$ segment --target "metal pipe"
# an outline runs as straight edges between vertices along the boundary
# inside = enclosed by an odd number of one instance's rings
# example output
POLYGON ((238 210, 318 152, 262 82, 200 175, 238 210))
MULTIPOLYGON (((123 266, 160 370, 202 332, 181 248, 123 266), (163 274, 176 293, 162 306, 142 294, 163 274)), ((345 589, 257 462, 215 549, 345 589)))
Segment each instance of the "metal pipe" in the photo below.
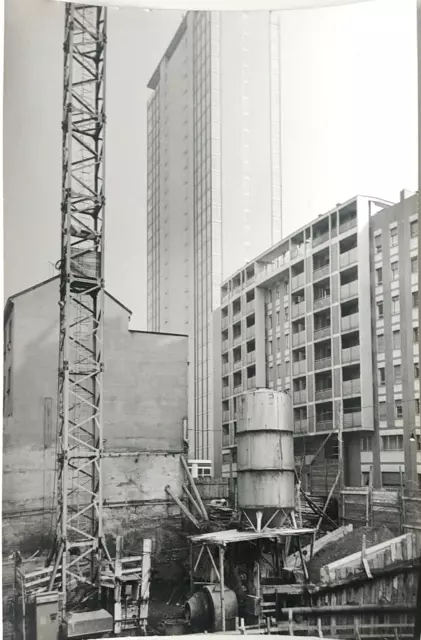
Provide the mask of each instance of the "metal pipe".
POLYGON ((169 486, 165 486, 165 490, 172 498, 180 508, 182 511, 194 526, 198 529, 200 529, 200 525, 196 519, 190 512, 184 504, 179 499, 179 498, 174 495, 169 486))
POLYGON ((191 474, 184 456, 180 456, 181 461, 189 481, 196 499, 202 513, 204 519, 208 522, 208 515, 204 505, 202 499, 196 486, 193 478, 191 474))
POLYGON ((323 614, 344 613, 344 614, 359 613, 386 613, 401 612, 412 613, 416 612, 416 606, 401 603, 393 605, 385 604, 346 605, 325 606, 311 607, 300 607, 286 608, 282 610, 285 613, 296 615, 314 615, 319 616, 323 614))
POLYGON ((62 559, 63 554, 64 546, 63 542, 62 542, 58 553, 56 559, 50 579, 48 587, 48 591, 52 591, 53 589, 54 583, 60 563, 62 559))
POLYGON ((188 485, 183 484, 183 489, 196 511, 200 518, 201 516, 202 518, 202 512, 199 506, 189 490, 187 486, 188 485))

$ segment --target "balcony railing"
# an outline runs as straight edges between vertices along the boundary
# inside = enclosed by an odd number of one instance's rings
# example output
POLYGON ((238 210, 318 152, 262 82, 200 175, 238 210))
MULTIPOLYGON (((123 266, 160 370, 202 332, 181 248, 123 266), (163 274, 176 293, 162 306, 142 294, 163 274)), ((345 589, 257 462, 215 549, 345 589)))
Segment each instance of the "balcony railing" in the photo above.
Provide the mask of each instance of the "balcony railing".
POLYGON ((233 345, 236 346, 240 344, 241 344, 242 340, 242 335, 240 334, 233 338, 233 345))
POLYGON ((323 418, 317 418, 316 416, 316 430, 317 432, 326 431, 332 431, 333 429, 333 422, 331 419, 327 420, 323 420, 323 418))
POLYGON ((357 379, 343 381, 342 390, 343 396, 352 396, 361 394, 361 381, 358 377, 357 379))
POLYGON ((254 337, 255 333, 255 325, 251 325, 246 328, 246 336, 247 338, 254 337))
POLYGON ((318 401, 330 400, 332 397, 332 388, 327 388, 317 389, 316 387, 315 396, 315 400, 318 401))
POLYGON ((341 317, 341 330, 343 331, 347 331, 358 328, 359 326, 359 313, 358 312, 345 316, 341 317))
POLYGON ((225 375, 229 373, 230 369, 230 363, 228 362, 222 364, 222 374, 225 375))
POLYGON ((329 295, 325 295, 317 297, 314 299, 313 308, 315 310, 319 309, 324 308, 330 305, 330 293, 329 295))
POLYGON ((306 359, 304 359, 292 363, 292 371, 294 376, 299 374, 304 373, 307 371, 307 363, 306 359))
POLYGON ((222 412, 222 418, 223 422, 228 422, 230 419, 230 411, 228 410, 222 412))
POLYGON ((233 312, 233 321, 236 321, 239 317, 240 319, 241 313, 241 308, 233 312))
POLYGON ((255 362, 256 360, 256 352, 254 351, 247 353, 247 363, 250 364, 255 362))
POLYGON ((304 249, 301 245, 301 247, 295 246, 297 247, 292 247, 291 252, 291 260, 293 260, 299 257, 303 257, 304 255, 304 249))
POLYGON ((303 302, 297 303, 292 305, 291 310, 291 317, 294 318, 305 314, 305 301, 301 301, 303 302))
POLYGON ((343 418, 343 423, 344 429, 359 428, 362 426, 361 411, 355 411, 357 412, 348 413, 344 413, 343 418))
POLYGON ((254 389, 256 386, 256 378, 254 375, 253 377, 247 378, 247 389, 254 389))
POLYGON ((303 390, 294 391, 293 394, 293 400, 294 404, 302 404, 306 403, 307 399, 307 393, 306 389, 301 389, 303 390))
POLYGON ((305 285, 305 273, 303 272, 291 278, 291 290, 294 290, 305 285))
POLYGON ((308 419, 303 419, 299 420, 295 420, 294 423, 294 433, 308 433, 308 419))
POLYGON ((348 283, 340 287, 340 296, 341 300, 349 298, 354 297, 359 294, 358 293, 358 280, 354 280, 354 281, 348 283))
POLYGON ((316 328, 314 331, 314 339, 315 341, 328 337, 330 337, 331 333, 331 326, 330 324, 320 328, 316 328))
POLYGON ((222 329, 226 329, 228 327, 229 323, 229 318, 228 316, 224 316, 221 321, 221 325, 222 329))
POLYGON ((327 230, 327 231, 318 235, 314 236, 313 235, 312 246, 314 247, 318 246, 323 243, 329 240, 329 230, 327 230))
POLYGON ((234 394, 237 394, 242 393, 243 389, 243 383, 241 383, 239 384, 234 386, 233 391, 234 394))
POLYGON ((229 347, 229 340, 224 340, 223 342, 222 340, 221 348, 222 352, 225 352, 229 347))
POLYGON ((300 344, 304 344, 306 341, 306 332, 305 330, 292 334, 292 346, 295 347, 299 346, 300 344))
POLYGON ((228 386, 222 388, 222 397, 224 398, 229 397, 230 393, 230 387, 228 386))
POLYGON ((355 263, 358 259, 358 254, 357 249, 355 246, 354 248, 341 254, 340 255, 340 267, 345 267, 355 263))
POLYGON ((343 364, 347 364, 353 362, 358 362, 360 359, 360 348, 359 344, 354 346, 343 349, 342 350, 342 362, 343 364))
POLYGON ((248 302, 247 301, 246 308, 246 312, 247 314, 255 310, 254 302, 256 301, 252 300, 248 302))
POLYGON ((355 217, 346 221, 339 225, 339 234, 340 234, 344 233, 357 226, 357 218, 355 217))
POLYGON ((330 356, 324 356, 326 357, 316 358, 315 361, 315 370, 319 370, 329 368, 331 368, 332 364, 332 357, 330 356))
POLYGON ((328 264, 319 267, 313 270, 313 280, 321 279, 321 278, 326 276, 329 275, 330 271, 330 264, 328 264))
POLYGON ((231 446, 230 445, 230 434, 223 433, 222 440, 222 446, 225 447, 231 446))
POLYGON ((241 368, 243 363, 241 358, 233 363, 233 370, 235 371, 241 368))

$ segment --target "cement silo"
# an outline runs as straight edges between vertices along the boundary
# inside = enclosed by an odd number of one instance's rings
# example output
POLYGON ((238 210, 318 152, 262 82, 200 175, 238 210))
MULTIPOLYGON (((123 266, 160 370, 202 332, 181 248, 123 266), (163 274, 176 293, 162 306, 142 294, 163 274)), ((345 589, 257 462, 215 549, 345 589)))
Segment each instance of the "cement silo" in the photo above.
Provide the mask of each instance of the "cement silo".
POLYGON ((295 482, 293 436, 292 403, 291 397, 288 393, 275 391, 268 389, 261 389, 245 393, 240 402, 239 419, 237 429, 237 444, 238 506, 258 529, 262 528, 270 521, 270 527, 281 526, 285 518, 285 514, 293 510, 295 505, 295 482))

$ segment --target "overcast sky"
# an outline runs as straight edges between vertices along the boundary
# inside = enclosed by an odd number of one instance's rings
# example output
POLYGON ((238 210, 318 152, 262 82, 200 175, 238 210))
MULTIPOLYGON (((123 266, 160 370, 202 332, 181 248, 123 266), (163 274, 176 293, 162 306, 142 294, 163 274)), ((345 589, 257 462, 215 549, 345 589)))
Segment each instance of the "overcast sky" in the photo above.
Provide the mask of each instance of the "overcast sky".
MULTIPOLYGON (((417 108, 415 0, 377 0, 348 7, 284 13, 282 20, 283 197, 286 234, 338 203, 360 193, 396 200, 402 188, 417 189, 417 108)), ((45 0, 6 0, 5 33, 4 167, 5 297, 51 276, 60 251, 60 210, 63 5, 45 0)), ((134 9, 109 10, 107 89, 107 153, 106 288, 134 311, 132 328, 146 328, 146 120, 147 82, 182 18, 178 12, 145 12, 134 9)))

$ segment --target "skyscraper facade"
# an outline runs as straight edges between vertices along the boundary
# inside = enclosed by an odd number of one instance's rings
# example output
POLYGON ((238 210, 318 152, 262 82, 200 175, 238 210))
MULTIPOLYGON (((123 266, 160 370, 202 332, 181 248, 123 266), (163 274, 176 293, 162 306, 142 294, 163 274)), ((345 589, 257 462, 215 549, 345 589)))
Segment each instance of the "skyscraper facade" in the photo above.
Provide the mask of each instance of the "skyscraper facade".
POLYGON ((148 330, 189 333, 189 428, 190 456, 199 459, 213 459, 213 380, 212 311, 219 306, 222 279, 243 265, 255 255, 280 239, 282 234, 281 197, 280 89, 279 18, 275 12, 242 13, 188 12, 148 84, 152 92, 148 106, 148 330))

